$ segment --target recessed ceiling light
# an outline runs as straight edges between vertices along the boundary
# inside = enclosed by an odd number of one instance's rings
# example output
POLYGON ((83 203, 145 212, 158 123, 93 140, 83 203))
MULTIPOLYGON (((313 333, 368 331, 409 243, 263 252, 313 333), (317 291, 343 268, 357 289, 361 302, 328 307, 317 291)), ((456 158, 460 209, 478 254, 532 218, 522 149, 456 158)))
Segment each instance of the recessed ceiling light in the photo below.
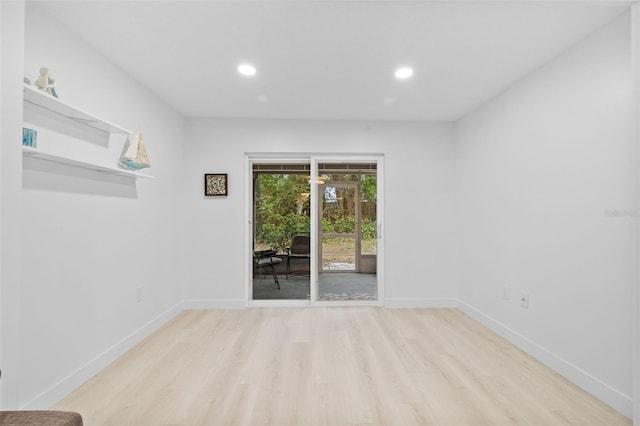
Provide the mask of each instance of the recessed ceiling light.
POLYGON ((238 66, 238 72, 243 75, 248 76, 252 76, 256 74, 256 69, 254 66, 247 64, 242 64, 238 66))
POLYGON ((412 76, 414 72, 413 69, 406 67, 402 68, 400 68, 395 71, 395 77, 398 79, 406 79, 412 76))

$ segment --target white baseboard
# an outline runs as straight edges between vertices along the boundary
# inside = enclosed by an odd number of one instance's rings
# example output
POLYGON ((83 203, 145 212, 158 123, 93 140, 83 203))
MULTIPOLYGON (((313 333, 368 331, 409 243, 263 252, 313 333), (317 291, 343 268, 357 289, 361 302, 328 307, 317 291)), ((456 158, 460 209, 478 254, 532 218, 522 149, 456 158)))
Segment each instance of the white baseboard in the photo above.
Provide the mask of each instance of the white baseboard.
POLYGON ((48 409, 106 367, 141 341, 177 315, 182 309, 180 302, 159 315, 90 361, 68 376, 52 386, 32 400, 21 407, 22 410, 37 410, 48 409))
POLYGON ((458 307, 457 299, 451 298, 426 298, 422 299, 402 298, 384 298, 384 307, 391 308, 454 308, 458 307))
POLYGON ((633 416, 633 402, 631 397, 606 384, 588 373, 540 345, 466 303, 458 300, 458 308, 477 321, 481 323, 525 352, 588 392, 629 418, 633 416))
POLYGON ((182 302, 182 310, 204 310, 227 309, 242 309, 247 307, 247 301, 243 299, 194 299, 190 300, 186 300, 182 302))

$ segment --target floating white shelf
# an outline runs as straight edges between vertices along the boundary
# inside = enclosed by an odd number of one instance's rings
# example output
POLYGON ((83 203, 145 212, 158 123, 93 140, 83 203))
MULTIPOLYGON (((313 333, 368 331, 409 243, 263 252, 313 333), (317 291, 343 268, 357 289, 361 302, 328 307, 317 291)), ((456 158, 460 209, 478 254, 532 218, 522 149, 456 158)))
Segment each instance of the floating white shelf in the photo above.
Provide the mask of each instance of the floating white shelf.
POLYGON ((143 174, 139 172, 135 172, 115 167, 110 167, 77 160, 61 156, 40 151, 36 148, 22 146, 23 155, 29 156, 49 161, 101 172, 102 172, 134 178, 141 178, 154 179, 153 176, 143 174))
POLYGON ((23 85, 24 102, 34 104, 85 125, 109 133, 133 134, 132 132, 119 126, 99 118, 48 94, 32 86, 25 84, 23 85))

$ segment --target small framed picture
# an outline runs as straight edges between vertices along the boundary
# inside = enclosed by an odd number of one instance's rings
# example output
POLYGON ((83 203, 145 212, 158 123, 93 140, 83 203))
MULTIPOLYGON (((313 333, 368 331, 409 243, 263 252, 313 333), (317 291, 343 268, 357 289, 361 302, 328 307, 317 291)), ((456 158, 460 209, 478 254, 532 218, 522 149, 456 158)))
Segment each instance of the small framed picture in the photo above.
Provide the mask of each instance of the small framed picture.
POLYGON ((227 174, 204 174, 205 186, 205 196, 228 196, 228 185, 227 174))

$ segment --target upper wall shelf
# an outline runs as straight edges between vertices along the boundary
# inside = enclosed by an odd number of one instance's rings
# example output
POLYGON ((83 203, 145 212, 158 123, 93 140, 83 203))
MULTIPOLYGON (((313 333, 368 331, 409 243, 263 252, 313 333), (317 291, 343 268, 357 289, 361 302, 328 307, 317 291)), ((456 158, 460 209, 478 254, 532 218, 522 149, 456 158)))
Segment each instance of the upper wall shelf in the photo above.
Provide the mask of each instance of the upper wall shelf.
POLYGON ((34 104, 85 125, 102 131, 108 133, 112 133, 131 134, 132 132, 119 126, 99 118, 80 109, 43 92, 34 87, 24 84, 23 90, 24 96, 24 102, 34 104))
MULTIPOLYGON (((97 117, 48 94, 37 89, 24 83, 23 89, 24 105, 33 104, 73 121, 78 124, 102 131, 108 134, 123 134, 130 135, 132 132, 112 123, 97 117)), ((85 161, 56 153, 43 151, 44 150, 23 146, 22 149, 24 155, 71 166, 133 178, 142 178, 153 179, 153 176, 146 175, 142 173, 96 163, 92 161, 85 161)))

